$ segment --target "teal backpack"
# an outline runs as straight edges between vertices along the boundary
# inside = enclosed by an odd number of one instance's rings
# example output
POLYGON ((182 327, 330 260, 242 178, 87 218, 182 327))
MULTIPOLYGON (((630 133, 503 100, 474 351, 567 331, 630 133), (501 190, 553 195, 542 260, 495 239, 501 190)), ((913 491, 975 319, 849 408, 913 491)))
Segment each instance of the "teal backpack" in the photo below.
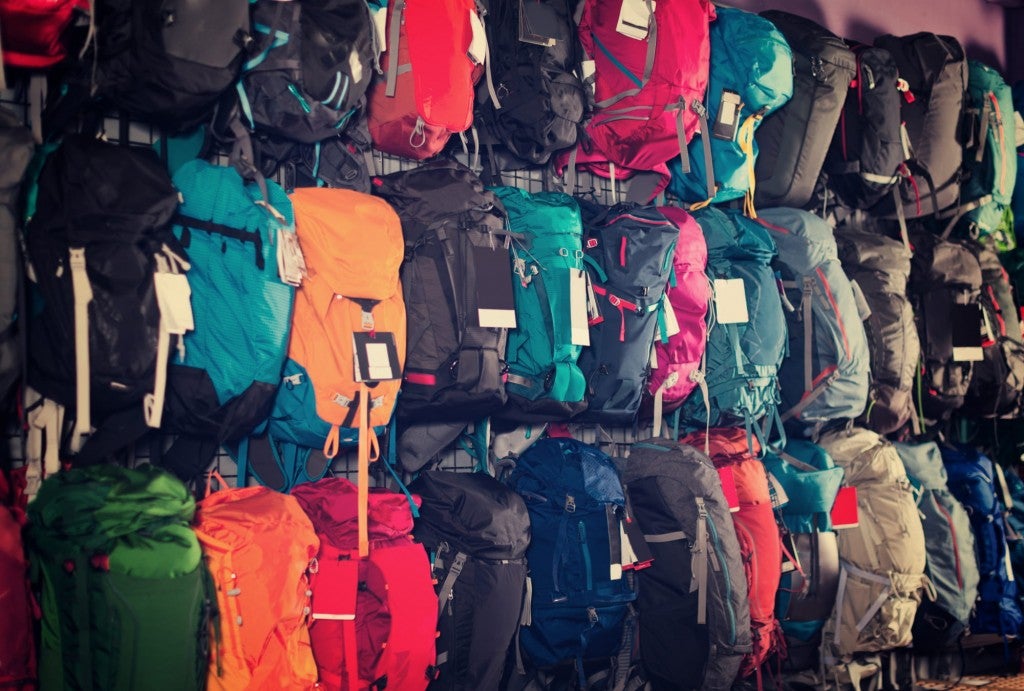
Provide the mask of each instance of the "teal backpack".
POLYGON ((29 505, 26 544, 42 609, 39 673, 40 688, 175 691, 203 689, 208 669, 208 603, 213 597, 197 537, 190 526, 196 503, 185 486, 171 475, 149 464, 133 470, 111 465, 99 465, 53 474, 42 485, 35 501, 29 505))
MULTIPOLYGON (((508 370, 507 384, 508 402, 500 417, 526 422, 539 422, 569 418, 585 409, 586 380, 577 364, 582 348, 581 343, 574 343, 571 316, 571 281, 585 281, 582 245, 582 226, 579 206, 573 198, 562 193, 544 192, 533 194, 514 187, 498 187, 493 190, 506 209, 511 229, 518 237, 513 239, 511 255, 517 328, 509 330, 506 359, 508 370)), ((581 326, 585 333, 587 327, 585 315, 581 326)))
POLYGON ((698 132, 688 146, 689 171, 685 171, 681 158, 673 159, 669 165, 672 176, 668 191, 685 202, 696 203, 709 199, 717 203, 739 198, 752 189, 754 165, 758 150, 754 132, 764 117, 784 105, 791 97, 793 90, 793 66, 791 49, 783 36, 770 21, 750 12, 719 5, 716 20, 711 23, 710 34, 711 51, 709 84, 705 102, 712 131, 709 137, 698 132), (717 192, 708 189, 705 147, 709 147, 717 192))
POLYGON ((1016 245, 1011 204, 1016 182, 1018 167, 1013 95, 1011 89, 996 70, 976 60, 968 60, 968 86, 965 98, 965 113, 968 135, 964 148, 964 182, 961 189, 962 204, 958 211, 964 215, 959 222, 960 230, 972 237, 982 239, 992 237, 998 251, 1011 251, 1016 245))
POLYGON ((278 261, 286 236, 295 237, 292 204, 280 186, 267 180, 267 201, 256 182, 246 183, 234 168, 213 165, 203 160, 191 160, 180 167, 172 178, 183 199, 174 221, 174 232, 188 253, 190 264, 189 281, 195 329, 186 334, 170 363, 164 429, 180 436, 161 458, 161 465, 186 480, 204 472, 221 444, 246 437, 264 425, 274 402, 284 367, 295 289, 280 279, 278 261))

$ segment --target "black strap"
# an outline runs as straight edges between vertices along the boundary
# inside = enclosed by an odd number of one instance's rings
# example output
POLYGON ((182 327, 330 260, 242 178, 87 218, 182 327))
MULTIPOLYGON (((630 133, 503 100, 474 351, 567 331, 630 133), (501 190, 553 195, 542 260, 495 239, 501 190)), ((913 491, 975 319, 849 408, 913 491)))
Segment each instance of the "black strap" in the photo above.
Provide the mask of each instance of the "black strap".
MULTIPOLYGON (((217 234, 239 240, 243 242, 252 242, 255 246, 256 265, 262 271, 265 267, 265 262, 263 256, 263 243, 261 234, 257 231, 247 231, 214 222, 199 219, 182 214, 176 213, 171 222, 187 229, 200 230, 213 234, 217 234)), ((190 243, 187 233, 183 233, 181 240, 183 246, 187 248, 190 243)))

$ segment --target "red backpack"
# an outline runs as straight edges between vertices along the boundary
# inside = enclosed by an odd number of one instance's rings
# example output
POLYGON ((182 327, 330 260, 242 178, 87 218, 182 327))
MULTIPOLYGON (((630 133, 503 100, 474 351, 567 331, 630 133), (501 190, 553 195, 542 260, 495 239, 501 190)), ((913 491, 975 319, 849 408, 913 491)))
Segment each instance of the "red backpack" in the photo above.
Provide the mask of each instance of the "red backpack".
POLYGON ((367 110, 369 131, 375 148, 390 154, 421 160, 431 157, 442 150, 451 134, 465 131, 472 123, 475 77, 479 74, 476 68, 483 62, 486 42, 473 0, 394 0, 388 3, 387 46, 380 63, 387 80, 378 79, 370 86, 367 110), (478 49, 473 41, 478 37, 484 41, 478 49), (471 48, 481 62, 476 63, 470 54, 471 48))
POLYGON ((7 477, 0 471, 0 609, 4 614, 0 619, 0 639, 3 643, 4 653, 0 658, 0 688, 16 691, 34 689, 36 682, 36 667, 33 634, 34 625, 28 583, 28 569, 22 541, 22 527, 25 522, 24 511, 13 504, 14 494, 9 491, 7 477))
MULTIPOLYGON (((740 509, 732 515, 744 563, 748 589, 753 651, 745 657, 740 670, 740 678, 759 672, 760 666, 783 645, 783 634, 775 613, 775 600, 781 579, 782 543, 774 513, 767 472, 762 462, 752 456, 745 431, 741 428, 712 428, 706 440, 704 432, 695 432, 679 440, 703 451, 707 442, 710 451, 709 455, 718 469, 730 468, 735 483, 740 509)), ((752 442, 754 453, 760 453, 759 445, 755 438, 752 442)))
MULTIPOLYGON (((656 4, 632 3, 621 0, 586 0, 577 32, 586 55, 594 61, 595 111, 586 131, 596 152, 615 165, 636 170, 651 170, 679 155, 697 130, 704 111, 702 104, 708 81, 710 60, 709 22, 717 16, 710 0, 676 0, 657 3, 653 15, 644 16, 642 8, 656 4)), ((581 161, 585 166, 600 175, 607 166, 581 161)), ((596 154, 583 145, 588 159, 596 154)))
POLYGON ((40 69, 52 66, 63 60, 67 53, 67 46, 64 39, 65 32, 72 22, 76 9, 87 13, 91 10, 88 0, 0 0, 0 45, 2 45, 3 63, 11 66, 30 69, 40 69))
POLYGON ((361 487, 338 476, 296 486, 292 493, 311 520, 322 542, 312 580, 312 619, 310 635, 320 678, 320 688, 332 691, 383 688, 411 691, 424 690, 435 675, 438 605, 426 550, 412 539, 413 519, 409 502, 404 494, 366 489, 367 475, 360 474, 361 487))

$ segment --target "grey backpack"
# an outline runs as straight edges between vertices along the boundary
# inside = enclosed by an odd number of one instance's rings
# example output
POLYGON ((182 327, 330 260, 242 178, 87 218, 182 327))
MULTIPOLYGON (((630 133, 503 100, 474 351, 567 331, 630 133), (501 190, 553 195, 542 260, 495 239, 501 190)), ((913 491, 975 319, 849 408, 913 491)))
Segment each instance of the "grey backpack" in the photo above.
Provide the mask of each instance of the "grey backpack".
POLYGON ((975 558, 975 545, 969 517, 965 508, 947 488, 947 475, 938 446, 933 442, 918 444, 894 443, 912 484, 924 531, 928 577, 935 588, 935 600, 922 600, 912 628, 915 650, 937 650, 953 644, 965 633, 977 595, 980 575, 975 558))
POLYGON ((660 438, 634 443, 623 476, 628 505, 654 557, 650 566, 638 571, 639 646, 646 673, 656 689, 665 684, 677 689, 682 680, 690 680, 692 688, 714 691, 731 689, 744 655, 752 650, 746 577, 734 526, 718 474, 709 458, 693 447, 660 438))

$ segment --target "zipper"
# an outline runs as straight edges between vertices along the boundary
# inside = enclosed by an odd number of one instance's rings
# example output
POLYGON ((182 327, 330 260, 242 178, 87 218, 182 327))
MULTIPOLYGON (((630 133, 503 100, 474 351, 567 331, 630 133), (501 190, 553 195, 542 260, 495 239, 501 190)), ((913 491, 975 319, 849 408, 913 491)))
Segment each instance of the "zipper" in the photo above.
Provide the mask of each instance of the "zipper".
POLYGON ((578 524, 578 532, 583 560, 585 569, 586 588, 588 592, 593 589, 592 566, 591 557, 587 540, 585 523, 581 520, 578 524))

